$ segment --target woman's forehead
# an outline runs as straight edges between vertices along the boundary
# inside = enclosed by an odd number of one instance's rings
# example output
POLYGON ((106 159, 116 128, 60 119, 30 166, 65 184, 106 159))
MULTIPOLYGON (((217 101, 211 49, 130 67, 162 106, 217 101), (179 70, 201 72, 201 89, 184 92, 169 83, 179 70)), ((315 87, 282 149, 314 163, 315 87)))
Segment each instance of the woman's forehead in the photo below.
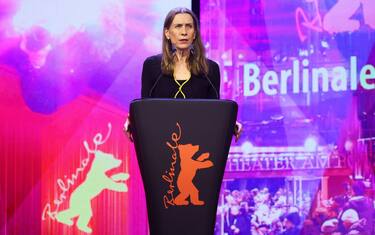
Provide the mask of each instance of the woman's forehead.
POLYGON ((190 24, 188 23, 192 24, 194 22, 192 16, 190 14, 186 13, 182 13, 175 15, 174 20, 173 18, 172 24, 190 24))

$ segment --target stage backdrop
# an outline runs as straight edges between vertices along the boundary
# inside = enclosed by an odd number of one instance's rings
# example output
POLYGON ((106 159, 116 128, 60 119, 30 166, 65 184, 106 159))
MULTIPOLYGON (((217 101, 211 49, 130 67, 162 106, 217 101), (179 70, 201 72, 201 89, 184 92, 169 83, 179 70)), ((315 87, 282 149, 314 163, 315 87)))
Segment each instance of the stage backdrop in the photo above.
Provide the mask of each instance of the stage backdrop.
MULTIPOLYGON (((245 210, 253 218, 259 219, 250 225, 253 230, 281 230, 282 215, 295 212, 292 223, 315 231, 320 230, 324 222, 335 217, 331 212, 334 207, 342 208, 359 198, 363 209, 355 208, 346 216, 351 222, 372 221, 372 215, 367 213, 373 210, 368 201, 373 201, 374 127, 375 74, 374 61, 374 2, 362 0, 306 0, 290 1, 252 0, 248 1, 202 0, 200 5, 202 33, 208 56, 220 64, 222 78, 221 91, 222 97, 236 100, 239 104, 239 121, 243 123, 244 129, 241 141, 232 144, 217 219, 216 233, 221 234, 228 228, 228 217, 245 210)), ((143 188, 133 148, 121 131, 130 100, 140 97, 140 76, 143 60, 148 56, 160 52, 162 22, 169 9, 175 6, 190 6, 190 1, 167 1, 83 0, 79 1, 35 0, 0 0, 0 148, 1 152, 0 189, 0 234, 143 234, 147 234, 147 223, 143 188), (69 226, 71 216, 78 216, 79 223, 69 226)))
POLYGON ((160 52, 163 19, 170 9, 179 6, 191 7, 190 1, 182 0, 172 2, 163 0, 154 1, 146 0, 133 1, 117 0, 16 0, 0 0, 0 148, 1 152, 0 187, 0 234, 88 234, 147 234, 147 224, 144 193, 132 144, 126 138, 122 131, 123 123, 127 115, 130 100, 140 97, 140 78, 143 61, 146 57, 160 52), (72 216, 76 217, 73 226, 69 226, 72 216))
MULTIPOLYGON (((299 221, 292 224, 302 226, 307 234, 318 234, 325 220, 339 217, 330 212, 349 206, 357 196, 373 202, 375 146, 375 17, 371 10, 375 8, 375 1, 337 0, 299 0, 293 1, 243 0, 201 0, 200 9, 201 29, 208 56, 220 64, 222 78, 221 89, 222 97, 236 100, 239 105, 239 121, 243 123, 243 134, 239 143, 233 143, 228 161, 220 206, 218 211, 217 228, 218 235, 235 229, 230 227, 243 208, 252 220, 251 227, 253 233, 260 230, 281 231, 282 216, 297 211, 299 221), (335 201, 335 197, 344 199, 335 201), (340 206, 334 203, 340 201, 340 206)), ((356 223, 365 216, 368 225, 373 223, 371 202, 352 213, 356 223), (362 214, 364 210, 371 211, 367 217, 362 214)))

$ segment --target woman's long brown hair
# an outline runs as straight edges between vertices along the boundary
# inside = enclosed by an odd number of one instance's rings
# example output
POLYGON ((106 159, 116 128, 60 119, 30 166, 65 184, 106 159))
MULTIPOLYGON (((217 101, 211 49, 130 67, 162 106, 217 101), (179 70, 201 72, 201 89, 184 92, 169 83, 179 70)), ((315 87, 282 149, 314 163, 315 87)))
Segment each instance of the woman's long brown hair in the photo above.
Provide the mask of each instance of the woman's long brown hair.
POLYGON ((172 45, 170 41, 166 37, 164 32, 169 29, 176 15, 185 13, 191 15, 194 22, 195 38, 192 44, 192 49, 189 56, 188 66, 192 74, 196 75, 203 74, 208 75, 208 66, 207 61, 205 55, 205 50, 201 38, 200 31, 197 18, 194 13, 190 10, 186 8, 175 8, 170 11, 167 15, 164 22, 163 32, 162 51, 162 61, 161 63, 162 73, 168 75, 172 75, 174 68, 174 62, 175 56, 172 50, 172 45))

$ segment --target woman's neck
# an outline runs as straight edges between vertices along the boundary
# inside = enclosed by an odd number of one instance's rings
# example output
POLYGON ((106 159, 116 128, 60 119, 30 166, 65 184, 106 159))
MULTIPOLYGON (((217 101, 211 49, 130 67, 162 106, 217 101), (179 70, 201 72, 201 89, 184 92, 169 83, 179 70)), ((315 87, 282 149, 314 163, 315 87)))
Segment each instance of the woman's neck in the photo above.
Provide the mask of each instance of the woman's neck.
POLYGON ((188 49, 184 50, 177 50, 175 56, 176 54, 176 58, 177 62, 186 62, 190 54, 188 49))

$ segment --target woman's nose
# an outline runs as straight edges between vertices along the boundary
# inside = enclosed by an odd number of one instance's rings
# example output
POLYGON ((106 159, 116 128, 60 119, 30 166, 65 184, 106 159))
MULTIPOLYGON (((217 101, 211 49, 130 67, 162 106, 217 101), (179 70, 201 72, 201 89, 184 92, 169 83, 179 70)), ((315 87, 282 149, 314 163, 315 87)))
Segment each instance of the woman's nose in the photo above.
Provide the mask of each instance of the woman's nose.
POLYGON ((185 27, 182 27, 181 30, 181 34, 183 35, 187 35, 187 31, 185 27))

